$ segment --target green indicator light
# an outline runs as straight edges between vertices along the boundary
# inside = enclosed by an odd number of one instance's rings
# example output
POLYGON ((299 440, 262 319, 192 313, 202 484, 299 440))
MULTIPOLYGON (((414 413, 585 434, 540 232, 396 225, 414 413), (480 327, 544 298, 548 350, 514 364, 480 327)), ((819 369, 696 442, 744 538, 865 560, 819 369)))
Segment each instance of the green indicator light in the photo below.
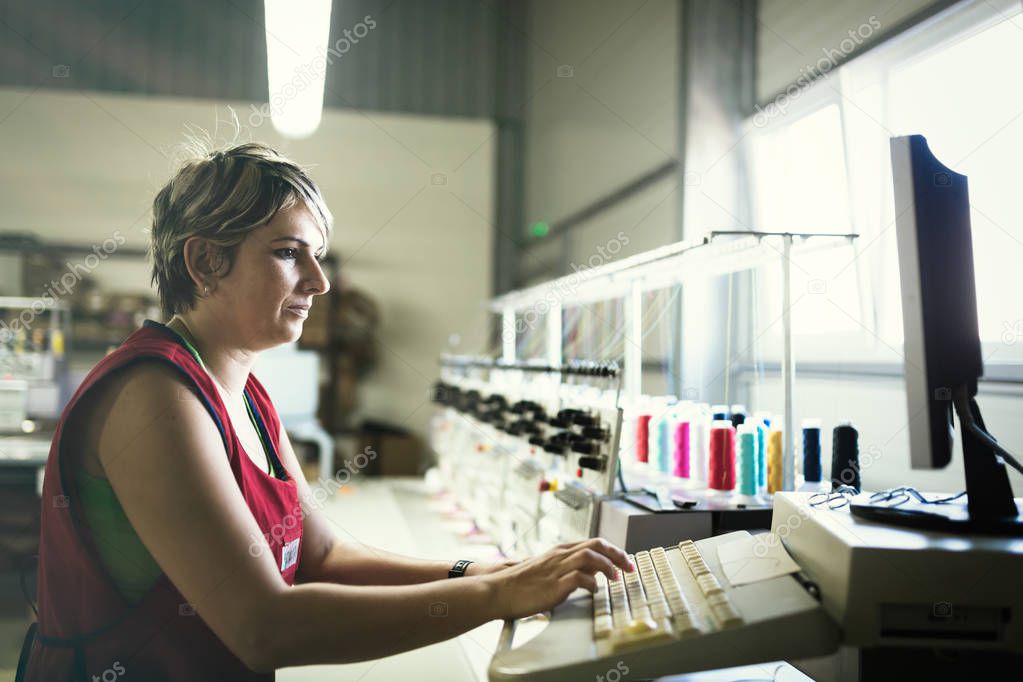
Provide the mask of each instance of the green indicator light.
POLYGON ((532 236, 537 237, 544 237, 548 235, 550 230, 549 225, 544 222, 536 222, 531 226, 531 230, 532 236))

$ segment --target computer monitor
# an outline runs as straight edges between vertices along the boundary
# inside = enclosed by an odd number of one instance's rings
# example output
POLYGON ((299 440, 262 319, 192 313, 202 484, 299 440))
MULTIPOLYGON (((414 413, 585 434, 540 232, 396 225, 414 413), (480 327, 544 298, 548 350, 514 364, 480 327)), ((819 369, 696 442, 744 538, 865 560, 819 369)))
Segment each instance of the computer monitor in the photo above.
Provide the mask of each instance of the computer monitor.
POLYGON ((889 503, 851 505, 854 514, 883 522, 947 531, 1023 534, 1023 525, 1000 453, 1015 464, 1015 460, 986 433, 975 398, 983 367, 979 335, 967 177, 945 167, 931 152, 923 135, 892 138, 891 150, 904 327, 904 359, 909 425, 911 467, 918 469, 944 468, 950 463, 954 441, 953 412, 960 417, 967 487, 966 501, 938 504, 914 503, 892 507, 889 503))

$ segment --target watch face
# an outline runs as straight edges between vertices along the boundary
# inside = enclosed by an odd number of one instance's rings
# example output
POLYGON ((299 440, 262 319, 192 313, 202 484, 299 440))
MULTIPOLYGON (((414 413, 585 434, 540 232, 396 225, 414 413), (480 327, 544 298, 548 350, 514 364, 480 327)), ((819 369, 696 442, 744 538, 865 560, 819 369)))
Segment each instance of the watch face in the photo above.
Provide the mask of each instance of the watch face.
POLYGON ((463 576, 466 570, 473 561, 465 560, 458 560, 449 571, 449 578, 463 576))

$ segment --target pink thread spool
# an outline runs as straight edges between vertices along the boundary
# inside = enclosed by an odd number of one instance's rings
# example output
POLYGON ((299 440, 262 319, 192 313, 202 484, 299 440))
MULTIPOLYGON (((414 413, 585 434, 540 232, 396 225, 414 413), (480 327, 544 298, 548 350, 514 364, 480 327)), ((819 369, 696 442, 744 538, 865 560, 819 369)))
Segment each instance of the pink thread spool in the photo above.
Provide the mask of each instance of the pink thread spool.
POLYGON ((673 476, 684 478, 689 478, 691 473, 690 468, 690 423, 687 421, 676 424, 674 431, 674 465, 673 476))

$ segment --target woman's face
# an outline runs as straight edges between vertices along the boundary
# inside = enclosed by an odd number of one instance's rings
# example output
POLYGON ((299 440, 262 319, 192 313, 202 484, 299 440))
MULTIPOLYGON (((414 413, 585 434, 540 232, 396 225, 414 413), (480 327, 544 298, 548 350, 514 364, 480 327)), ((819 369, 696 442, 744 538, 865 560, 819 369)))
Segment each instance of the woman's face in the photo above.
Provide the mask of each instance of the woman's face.
POLYGON ((325 251, 325 236, 305 205, 300 203, 289 209, 279 212, 270 223, 256 229, 238 246, 230 272, 218 280, 215 290, 209 300, 211 311, 219 320, 231 320, 231 330, 239 334, 238 345, 257 351, 298 340, 314 297, 327 292, 330 287, 317 260, 325 251))

